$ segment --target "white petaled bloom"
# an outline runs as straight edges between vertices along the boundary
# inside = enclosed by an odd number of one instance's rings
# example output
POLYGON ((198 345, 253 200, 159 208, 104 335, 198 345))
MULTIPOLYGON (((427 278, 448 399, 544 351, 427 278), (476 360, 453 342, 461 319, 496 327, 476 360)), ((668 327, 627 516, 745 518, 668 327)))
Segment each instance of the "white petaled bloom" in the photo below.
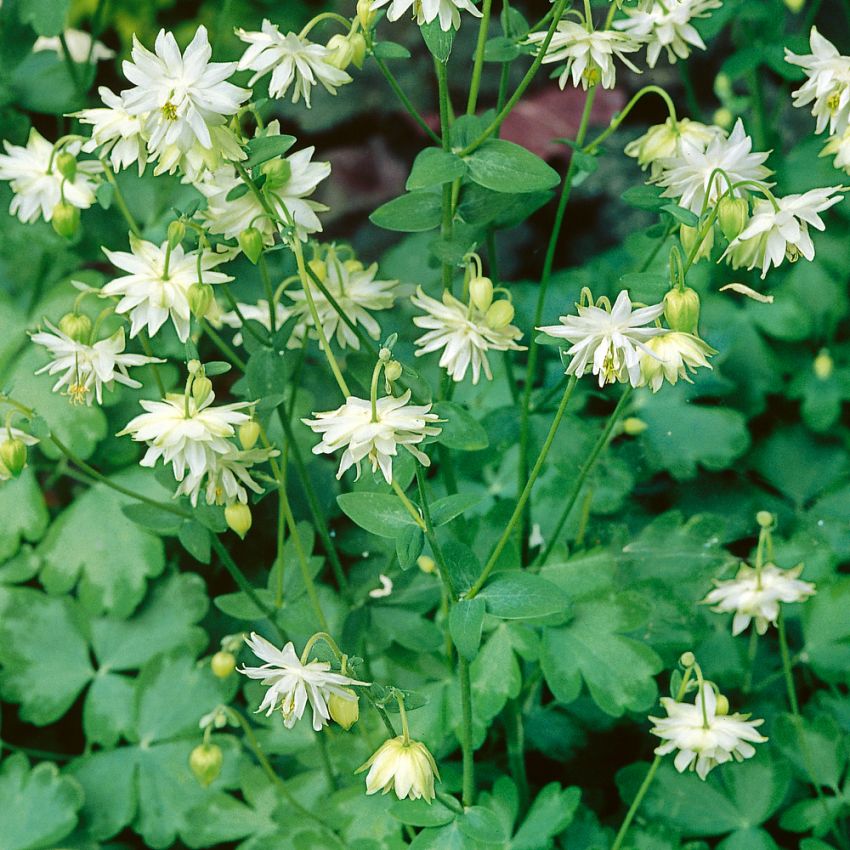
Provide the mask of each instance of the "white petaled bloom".
POLYGON ((315 419, 302 419, 314 432, 322 436, 322 441, 313 448, 313 454, 331 454, 344 448, 337 474, 339 479, 349 467, 355 466, 359 478, 361 461, 368 459, 374 472, 380 469, 387 483, 392 483, 392 461, 397 455, 399 445, 403 446, 424 466, 431 465, 428 456, 415 447, 428 436, 436 436, 443 430, 434 424, 439 421, 438 415, 430 412, 431 405, 409 405, 411 393, 409 389, 400 397, 387 396, 377 399, 374 418, 370 400, 350 396, 342 406, 333 411, 314 413, 315 419))
POLYGON ((776 626, 780 611, 780 603, 794 603, 803 602, 816 592, 815 584, 798 579, 803 569, 802 564, 790 569, 782 569, 772 564, 765 564, 760 571, 742 562, 735 579, 723 581, 714 580, 715 588, 708 593, 701 603, 715 606, 711 609, 718 613, 733 613, 732 634, 736 636, 746 630, 754 619, 757 634, 764 635, 770 625, 776 626))
MULTIPOLYGON (((24 223, 34 222, 41 214, 45 221, 51 221, 56 205, 62 200, 80 209, 87 209, 94 203, 97 184, 96 176, 102 172, 101 163, 95 160, 78 161, 74 181, 67 180, 57 168, 53 145, 32 127, 26 146, 16 146, 4 140, 5 154, 0 156, 0 180, 9 180, 14 194, 9 211, 24 223)), ((62 147, 65 152, 75 154, 81 149, 77 141, 62 147)))
POLYGON ((850 173, 850 125, 842 133, 830 136, 820 154, 821 157, 830 156, 834 156, 833 165, 835 168, 844 170, 845 172, 850 173))
POLYGON ((647 65, 654 69, 662 50, 666 50, 668 61, 674 63, 679 59, 686 59, 694 47, 705 51, 705 44, 691 21, 697 18, 706 17, 710 11, 722 7, 720 0, 656 0, 652 3, 638 8, 624 8, 626 18, 614 22, 614 28, 628 33, 637 40, 647 44, 647 65))
POLYGON ((650 166, 652 178, 657 178, 662 170, 661 161, 679 155, 683 141, 704 149, 714 137, 724 135, 724 131, 718 127, 683 118, 674 123, 669 117, 664 123, 650 127, 644 135, 627 144, 624 149, 625 155, 635 158, 643 171, 650 166))
POLYGON ((208 148, 196 140, 187 150, 178 144, 167 145, 154 152, 152 159, 156 160, 154 171, 155 177, 164 173, 173 174, 179 170, 183 173, 188 183, 200 180, 205 173, 214 171, 233 161, 245 160, 247 155, 233 131, 227 126, 211 126, 209 129, 211 144, 208 148))
MULTIPOLYGON (((763 181, 772 173, 764 164, 769 154, 752 151, 752 140, 746 133, 739 118, 728 137, 716 136, 704 147, 683 140, 679 153, 671 158, 661 160, 662 172, 656 182, 665 188, 662 197, 677 198, 680 206, 687 208, 698 215, 702 213, 705 200, 712 204, 732 185, 742 181, 754 181, 771 186, 763 181)), ((747 196, 748 187, 737 187, 730 193, 737 197, 747 196)))
MULTIPOLYGON (((570 20, 562 20, 558 24, 544 57, 543 64, 566 62, 566 66, 559 78, 560 89, 564 89, 571 75, 573 85, 587 89, 589 85, 600 83, 604 89, 613 89, 616 81, 615 58, 637 73, 641 71, 624 55, 638 50, 641 45, 629 35, 608 30, 590 32, 582 25, 570 20)), ((547 32, 536 32, 528 36, 528 43, 542 45, 547 36, 547 32)))
POLYGON ((100 148, 102 156, 108 154, 114 171, 123 170, 137 161, 140 175, 144 170, 147 160, 147 144, 142 134, 142 119, 136 115, 132 115, 125 109, 123 98, 105 87, 100 87, 98 91, 105 106, 83 110, 76 114, 82 124, 92 125, 92 137, 83 144, 82 151, 92 152, 100 148))
POLYGON ((166 465, 171 465, 175 479, 181 483, 187 473, 194 479, 199 479, 215 467, 216 456, 226 456, 235 449, 229 439, 235 434, 235 428, 252 418, 242 411, 252 403, 244 402, 213 406, 214 393, 210 392, 199 405, 191 394, 169 394, 161 401, 142 400, 140 404, 146 412, 131 420, 118 436, 130 434, 134 441, 147 443, 149 447, 140 464, 145 467, 154 467, 161 457, 166 465))
POLYGON ((440 779, 438 768, 432 755, 423 743, 399 735, 384 742, 365 764, 358 768, 355 772, 369 771, 366 777, 366 794, 370 795, 381 791, 385 794, 392 790, 398 799, 423 799, 429 803, 435 798, 434 778, 440 779))
POLYGON ((478 384, 482 370, 489 381, 493 377, 487 355, 487 351, 526 350, 515 341, 521 338, 523 332, 510 323, 500 327, 492 327, 487 324, 486 313, 473 305, 463 303, 445 290, 440 301, 427 296, 419 286, 411 299, 414 306, 424 311, 426 315, 416 316, 412 319, 416 326, 428 331, 414 342, 418 347, 415 353, 417 357, 442 349, 439 365, 457 382, 462 381, 471 365, 473 384, 478 384))
POLYGON ((269 84, 269 95, 274 98, 284 98, 292 86, 292 103, 298 103, 302 96, 307 107, 311 106, 311 92, 313 87, 320 84, 331 94, 336 94, 336 88, 353 81, 349 74, 330 63, 333 52, 326 47, 312 42, 292 32, 282 36, 277 26, 266 19, 262 23, 261 31, 248 32, 237 28, 236 35, 249 46, 238 63, 238 70, 252 70, 256 72, 249 82, 252 87, 260 78, 271 71, 272 75, 269 84))
POLYGON ((650 387, 653 392, 658 392, 665 380, 674 386, 680 378, 690 383, 689 370, 694 373, 699 367, 713 369, 706 358, 717 352, 697 336, 681 332, 668 332, 648 340, 645 344, 652 354, 645 354, 641 359, 641 367, 642 383, 650 387))
POLYGON ((101 405, 103 388, 112 389, 114 382, 133 388, 140 388, 142 384, 129 376, 127 368, 154 363, 164 363, 162 359, 138 354, 124 353, 125 343, 124 329, 120 328, 112 336, 89 345, 74 340, 49 322, 45 322, 50 332, 41 331, 30 335, 33 342, 46 348, 50 353, 52 360, 34 374, 60 375, 52 389, 55 393, 65 387, 72 403, 91 405, 94 397, 101 405))
POLYGON ((132 115, 145 116, 145 132, 151 153, 158 153, 170 146, 175 146, 181 151, 188 151, 197 143, 208 150, 214 146, 210 128, 225 124, 227 116, 234 115, 251 93, 226 81, 236 71, 236 63, 210 63, 212 53, 205 27, 201 25, 182 56, 173 34, 160 30, 155 43, 155 52, 149 51, 134 38, 131 61, 123 61, 123 73, 134 86, 123 92, 124 107, 132 115))
MULTIPOLYGON (((256 304, 236 303, 244 320, 257 322, 270 331, 271 327, 271 318, 267 300, 261 298, 256 304)), ((221 314, 218 321, 226 326, 237 329, 242 327, 242 319, 236 311, 232 310, 221 314)), ((276 326, 280 327, 287 319, 287 309, 278 302, 275 306, 275 316, 276 326)), ((240 329, 233 337, 234 345, 243 345, 243 335, 240 329)))
POLYGON ((477 17, 481 17, 482 12, 469 0, 374 0, 370 9, 376 10, 390 4, 387 14, 388 21, 394 22, 410 11, 416 16, 416 21, 420 26, 438 19, 442 30, 446 32, 453 28, 459 29, 461 21, 460 11, 465 11, 477 17))
POLYGON ((175 496, 186 495, 193 505, 197 505, 199 495, 206 478, 205 498, 208 505, 228 505, 238 502, 246 505, 248 500, 247 489, 260 495, 265 491, 251 476, 249 471, 255 464, 264 462, 279 455, 279 451, 275 449, 256 448, 242 451, 234 446, 225 454, 213 454, 209 456, 209 464, 200 475, 189 474, 180 483, 175 496))
POLYGON ((131 253, 104 250, 111 263, 129 274, 112 280, 101 289, 102 296, 121 296, 115 311, 123 314, 128 312, 131 322, 131 337, 135 337, 142 329, 147 328, 149 335, 153 337, 170 317, 181 343, 189 337, 191 314, 188 298, 189 290, 194 283, 216 284, 230 282, 233 277, 211 270, 230 256, 204 251, 200 261, 202 280, 199 281, 198 251, 185 252, 180 244, 169 252, 166 241, 160 247, 131 235, 130 240, 131 253), (167 273, 165 260, 168 255, 167 273))
MULTIPOLYGON (((14 427, 4 425, 0 431, 0 446, 9 439, 18 440, 27 446, 36 445, 39 441, 37 438, 21 430, 14 427)), ((0 457, 0 482, 9 480, 15 477, 3 462, 2 457, 0 457)))
MULTIPOLYGON (((381 332, 380 326, 370 312, 389 309, 393 306, 396 297, 394 291, 398 285, 398 280, 376 280, 378 264, 374 263, 367 267, 355 259, 341 260, 333 247, 328 247, 324 263, 326 273, 322 282, 341 310, 355 325, 361 325, 369 336, 375 340, 379 339, 381 332)), ((327 340, 335 338, 340 348, 350 347, 356 350, 360 350, 360 341, 356 333, 341 319, 338 311, 311 280, 310 290, 319 320, 327 340)), ((303 289, 286 290, 285 294, 293 303, 287 310, 287 316, 297 316, 297 322, 288 343, 289 348, 302 348, 306 336, 315 339, 319 338, 317 330, 303 289)))
POLYGON ((811 54, 798 55, 785 48, 785 61, 803 68, 807 81, 792 95, 795 108, 812 104, 812 114, 816 120, 816 132, 820 133, 828 127, 830 134, 841 134, 848 126, 850 119, 850 57, 841 55, 835 46, 812 26, 810 37, 811 54))
POLYGON ((308 702, 311 708, 313 729, 318 732, 327 724, 330 717, 327 702, 332 695, 350 702, 357 699, 356 693, 350 690, 350 686, 365 686, 370 683, 358 681, 340 673, 332 671, 328 662, 312 660, 303 665, 290 641, 280 650, 256 633, 252 633, 245 641, 254 654, 265 663, 258 667, 240 667, 238 671, 252 679, 259 680, 268 689, 257 711, 269 716, 280 707, 286 728, 291 728, 302 717, 308 702))
POLYGON ((641 381, 641 360, 644 355, 654 356, 646 345, 647 341, 657 335, 668 333, 666 329, 647 326, 663 314, 664 306, 660 304, 633 309, 627 290, 622 290, 611 309, 591 305, 577 305, 578 316, 560 316, 561 325, 537 328, 551 336, 569 341, 572 345, 567 352, 572 358, 565 374, 580 377, 589 371, 598 376, 599 387, 616 382, 630 382, 632 386, 639 386, 641 381))
POLYGON ((756 751, 753 744, 768 741, 756 729, 765 722, 761 719, 750 720, 748 715, 738 713, 728 714, 718 712, 718 698, 710 683, 703 683, 699 689, 694 703, 678 702, 668 697, 661 699, 661 703, 667 714, 665 718, 648 717, 655 725, 650 732, 664 740, 656 749, 656 755, 665 755, 677 750, 674 762, 675 767, 680 773, 687 769, 694 770, 703 781, 715 766, 734 760, 739 762, 753 756, 756 751))
POLYGON ((745 266, 748 270, 760 265, 763 280, 772 265, 778 267, 785 258, 794 263, 801 255, 810 261, 815 257, 814 245, 808 230, 809 225, 818 230, 824 230, 825 226, 819 214, 842 200, 843 186, 816 188, 805 193, 776 198, 777 209, 769 199, 756 200, 753 214, 744 230, 729 244, 721 258, 727 258, 734 269, 745 266))
MULTIPOLYGON (((76 63, 81 64, 89 62, 97 62, 112 58, 117 54, 100 41, 93 41, 90 33, 75 29, 69 29, 64 32, 64 37, 71 59, 76 63)), ((33 46, 33 52, 51 51, 56 53, 60 59, 65 57, 64 47, 59 36, 39 36, 33 46)))

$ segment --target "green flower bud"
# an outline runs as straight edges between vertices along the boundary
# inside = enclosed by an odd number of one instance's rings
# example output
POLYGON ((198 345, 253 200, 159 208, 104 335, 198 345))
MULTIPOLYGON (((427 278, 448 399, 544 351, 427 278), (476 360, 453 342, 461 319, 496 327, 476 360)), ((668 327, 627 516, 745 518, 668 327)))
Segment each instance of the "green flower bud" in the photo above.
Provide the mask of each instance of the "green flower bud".
POLYGON ((251 263, 257 264, 263 252, 264 246, 263 236, 257 228, 253 227, 249 227, 240 233, 237 240, 240 248, 251 263))
POLYGON ((356 14, 362 28, 367 31, 370 30, 378 12, 372 10, 372 6, 373 0, 358 0, 356 7, 356 14))
POLYGON ((693 652, 685 652, 680 656, 679 663, 681 666, 687 669, 692 667, 696 664, 696 660, 695 656, 693 652))
POLYGON ((280 158, 267 161, 261 167, 261 171, 266 177, 266 184, 271 188, 279 188, 288 182, 291 177, 292 171, 290 163, 285 158, 280 158))
POLYGON ((725 695, 718 693, 716 696, 716 701, 715 716, 726 716, 729 711, 729 703, 728 699, 725 695))
POLYGON ((3 466, 13 478, 17 478, 26 466, 27 458, 27 447, 21 440, 13 437, 14 438, 4 440, 0 445, 0 466, 3 466))
POLYGON ((194 359, 189 360, 187 364, 187 369, 190 375, 194 375, 202 371, 203 365, 200 360, 192 358, 194 359))
POLYGON ((714 112, 713 119, 713 123, 725 129, 731 128, 733 123, 734 123, 735 117, 731 110, 725 107, 721 107, 714 112))
POLYGON ((485 321, 488 326, 494 329, 501 329, 507 327, 511 322, 516 314, 513 306, 510 301, 503 299, 492 303, 485 315, 485 321))
POLYGON ((218 678, 224 679, 230 676, 234 671, 236 667, 236 659, 233 653, 224 651, 219 651, 212 656, 210 664, 212 673, 218 678))
POLYGON ((57 169, 62 176, 71 183, 75 180, 77 173, 77 159, 67 151, 63 151, 55 156, 55 162, 57 169))
POLYGON ((203 375, 199 375, 192 381, 192 395, 195 401, 198 406, 202 405, 206 400, 212 391, 212 383, 209 378, 203 375))
POLYGON ((213 288, 208 284, 196 282, 191 285, 188 291, 187 298, 191 311, 196 318, 201 319, 206 316, 214 299, 213 288))
POLYGON ((826 380, 832 375, 834 367, 834 362, 830 354, 826 349, 822 349, 813 362, 813 369, 815 376, 821 380, 826 380))
POLYGON ((469 284, 470 301, 479 311, 486 312, 492 304, 493 296, 493 285, 492 280, 488 277, 481 276, 472 278, 469 284))
MULTIPOLYGON (((686 255, 689 257, 696 247, 700 232, 700 226, 693 227, 684 224, 680 226, 680 241, 686 255)), ((711 227, 703 237, 701 245, 694 255, 694 262, 710 256, 714 243, 714 227, 711 227)))
MULTIPOLYGON (((327 265, 322 259, 312 259, 306 264, 313 273, 317 279, 323 282, 327 279, 327 265)), ((345 265, 346 269, 350 271, 352 270, 348 267, 348 260, 345 265)))
POLYGON ((344 261, 343 266, 349 274, 355 273, 363 271, 365 267, 361 261, 352 258, 344 261))
POLYGON ((245 450, 251 450, 256 444, 259 438, 261 429, 258 423, 254 419, 240 425, 238 433, 240 443, 245 450))
POLYGON ((60 201, 54 208, 52 214, 51 223, 55 232, 65 238, 71 238, 76 234, 79 228, 80 220, 80 212, 78 208, 65 201, 60 201))
POLYGON ((185 236, 186 232, 186 227, 184 222, 178 219, 171 222, 168 227, 167 232, 167 244, 172 250, 180 244, 185 236))
POLYGON ((647 430, 648 424, 643 420, 637 417, 628 417, 623 420, 623 432, 630 436, 636 436, 647 430))
POLYGON ((340 70, 346 70, 353 60, 354 52, 349 39, 345 34, 335 34, 328 41, 326 47, 329 52, 325 59, 328 64, 340 70))
POLYGON ((357 69, 362 69, 366 57, 367 47, 366 41, 363 35, 358 32, 349 34, 349 41, 352 51, 352 62, 357 69))
POLYGON ((224 513, 227 524, 230 528, 243 539, 251 528, 252 522, 252 517, 250 509, 248 506, 239 502, 235 502, 226 506, 224 513))
POLYGON ((774 516, 768 511, 762 510, 757 513, 756 518, 758 525, 762 528, 770 528, 774 522, 774 516))
POLYGON ((396 381, 401 377, 403 370, 402 364, 395 360, 391 360, 386 364, 384 372, 385 376, 388 381, 396 381))
POLYGON ((92 321, 87 315, 74 312, 70 312, 61 317, 58 323, 58 328, 67 336, 76 342, 85 343, 89 340, 92 329, 92 321))
POLYGON ((692 334, 696 334, 698 325, 700 310, 700 300, 698 294, 688 286, 681 289, 674 287, 665 294, 663 301, 665 318, 671 330, 692 334))
POLYGON ((749 217, 749 204, 745 198, 735 198, 724 195, 718 203, 718 221, 724 237, 729 241, 735 239, 746 227, 749 217))
POLYGON ((220 775, 223 763, 223 753, 220 747, 214 744, 205 743, 198 746, 192 750, 189 759, 189 768, 201 786, 208 787, 220 775))
POLYGON ((340 726, 347 731, 359 720, 359 699, 355 692, 349 688, 342 688, 354 698, 348 699, 342 697, 335 693, 332 693, 329 698, 327 704, 330 717, 340 726))

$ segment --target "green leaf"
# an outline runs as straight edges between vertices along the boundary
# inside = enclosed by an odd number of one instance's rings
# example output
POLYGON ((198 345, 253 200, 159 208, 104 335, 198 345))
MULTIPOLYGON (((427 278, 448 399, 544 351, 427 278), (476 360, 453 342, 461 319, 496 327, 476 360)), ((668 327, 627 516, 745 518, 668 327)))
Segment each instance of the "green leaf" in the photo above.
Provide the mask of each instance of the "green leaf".
POLYGON ((846 682, 847 672, 850 667, 850 620, 846 615, 850 601, 850 579, 845 578, 827 586, 818 586, 818 592, 802 606, 801 616, 805 643, 804 648, 808 661, 815 673, 823 679, 837 684, 846 682))
POLYGON ((433 411, 445 422, 441 423, 442 430, 436 441, 451 449, 466 451, 478 451, 488 447, 489 441, 487 433, 483 426, 462 406, 453 402, 441 401, 433 404, 433 411))
POLYGON ((182 518, 171 512, 155 506, 143 503, 132 502, 121 507, 122 513, 135 524, 149 531, 162 536, 173 536, 184 522, 182 518))
POLYGON ((442 218, 442 203, 440 195, 429 191, 418 191, 408 193, 383 204, 369 216, 371 222, 377 226, 387 230, 412 233, 429 231, 439 226, 442 218))
POLYGON ((508 699, 516 698, 521 688, 521 674, 514 650, 512 635, 508 624, 501 623, 490 635, 483 645, 477 656, 470 666, 470 673, 472 685, 474 718, 478 727, 481 740, 493 718, 503 709, 508 699))
POLYGON ((390 606, 373 606, 370 612, 373 627, 389 641, 393 641, 410 650, 418 652, 434 651, 442 645, 442 633, 433 622, 412 611, 390 606))
POLYGON ((60 775, 55 765, 44 762, 30 769, 27 758, 21 754, 7 756, 0 766, 0 798, 4 803, 0 810, 0 850, 51 850, 74 829, 77 823, 77 813, 83 803, 83 791, 73 778, 60 775))
POLYGON ((31 25, 40 36, 58 36, 65 28, 67 15, 70 5, 70 0, 19 0, 18 7, 18 12, 20 20, 31 25))
POLYGON ((558 586, 532 573, 516 571, 497 572, 482 589, 476 598, 485 600, 488 613, 503 619, 526 619, 543 617, 563 613, 569 608, 569 602, 567 596, 558 586))
POLYGON ((134 681, 130 677, 104 672, 94 678, 85 699, 83 710, 83 727, 88 743, 110 748, 115 746, 121 738, 127 739, 132 734, 132 721, 135 697, 134 681))
POLYGON ((553 782, 544 787, 535 799, 525 819, 511 842, 511 850, 534 850, 548 846, 548 842, 568 827, 575 817, 581 797, 581 790, 577 787, 562 789, 559 783, 553 782))
POLYGON ((418 558, 421 555, 424 544, 424 536, 421 528, 415 525, 409 525, 396 538, 396 552, 400 568, 403 570, 409 569, 415 565, 418 558))
POLYGON ((646 211, 653 212, 658 211, 668 204, 669 200, 661 197, 662 190, 655 186, 643 185, 628 188, 621 196, 622 200, 629 205, 646 211))
POLYGON ((34 475, 31 469, 25 469, 18 479, 3 482, 0 486, 0 550, 0 562, 5 561, 17 553, 23 540, 34 542, 38 541, 46 531, 49 521, 49 517, 44 500, 34 475))
POLYGON ((292 147, 296 140, 295 136, 284 135, 270 136, 253 138, 246 146, 248 157, 242 164, 247 169, 251 169, 262 164, 267 161, 283 155, 292 147))
POLYGON ((481 496, 474 494, 453 494, 437 500, 430 505, 430 510, 432 522, 435 528, 446 524, 482 501, 481 496))
POLYGON ((259 347, 252 353, 247 365, 246 376, 254 400, 272 396, 279 396, 285 392, 289 384, 290 371, 288 367, 288 361, 283 351, 273 351, 267 348, 259 347))
POLYGON ((207 528, 195 520, 186 520, 179 530, 178 539, 185 549, 194 559, 203 564, 209 564, 211 557, 211 534, 207 528))
POLYGON ((407 527, 416 524, 396 495, 362 492, 343 494, 337 497, 337 501, 343 512, 364 530, 385 538, 396 538, 406 531, 407 527))
POLYGON ((466 164, 454 153, 437 148, 431 147, 424 149, 417 155, 405 187, 409 191, 424 189, 440 185, 463 177, 466 172, 466 164))
POLYGON ((435 827, 445 825, 452 822, 457 815, 438 799, 430 803, 426 803, 423 799, 414 800, 406 799, 394 801, 390 808, 390 814, 402 823, 418 827, 435 827))
POLYGON ((502 36, 498 36, 488 40, 485 45, 484 59, 488 62, 496 62, 501 63, 510 62, 522 55, 522 51, 517 43, 513 38, 509 38, 502 36))
POLYGON ((470 180, 492 191, 507 193, 531 193, 550 189, 560 184, 560 177, 556 171, 534 154, 519 145, 504 140, 490 139, 466 158, 470 180))
POLYGON ((673 219, 680 223, 690 227, 696 227, 699 223, 699 217, 689 210, 681 207, 673 203, 667 203, 660 207, 660 211, 669 213, 673 219))
POLYGON ((429 23, 423 24, 420 28, 423 38, 429 50, 436 60, 443 64, 447 63, 451 54, 456 32, 453 28, 446 31, 443 31, 438 18, 429 23))
POLYGON ((838 787, 843 776, 848 757, 847 741, 836 721, 828 715, 821 715, 811 719, 786 714, 775 718, 771 727, 771 740, 777 745, 802 781, 832 788, 838 787))
POLYGON ((458 817, 456 824, 460 832, 469 839, 487 844, 500 844, 505 842, 508 838, 497 815, 483 806, 471 806, 466 809, 463 815, 458 817))
POLYGON ((449 615, 449 629, 451 637, 461 655, 469 661, 473 660, 477 654, 481 642, 483 623, 485 611, 485 601, 479 596, 472 599, 462 599, 452 605, 449 615))
POLYGON ((399 59, 408 59, 411 55, 410 51, 402 45, 391 41, 382 41, 374 44, 373 52, 376 57, 386 60, 399 59))

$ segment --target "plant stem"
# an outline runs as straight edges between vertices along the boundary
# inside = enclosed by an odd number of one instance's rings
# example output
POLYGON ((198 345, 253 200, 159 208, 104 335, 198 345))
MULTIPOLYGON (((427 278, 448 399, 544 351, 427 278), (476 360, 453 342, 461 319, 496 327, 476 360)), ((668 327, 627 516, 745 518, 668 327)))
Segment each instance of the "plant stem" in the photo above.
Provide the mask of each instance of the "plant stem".
POLYGON ((491 13, 492 0, 484 0, 481 10, 482 14, 480 21, 471 82, 467 105, 467 115, 475 115, 482 75, 485 49, 489 28, 491 13))
POLYGON ((748 694, 752 689, 754 666, 758 645, 758 631, 753 627, 750 634, 747 657, 747 668, 742 689, 744 694, 748 694))
MULTIPOLYGON (((166 390, 157 363, 150 364, 160 396, 164 398, 166 394, 166 390)), ((141 344, 146 356, 153 357, 153 351, 146 331, 141 331, 138 336, 141 344)))
POLYGON ((137 237, 141 237, 142 233, 141 229, 129 208, 123 196, 115 175, 106 160, 101 160, 107 180, 113 188, 116 202, 132 233, 137 237))
POLYGON ((784 617, 781 607, 777 622, 777 626, 780 649, 787 695, 790 708, 795 718, 799 718, 800 715, 799 706, 795 689, 786 633, 784 617))
POLYGON ((463 656, 458 653, 458 673, 460 685, 462 725, 461 734, 462 766, 462 801, 465 808, 473 805, 475 797, 474 753, 472 737, 472 701, 471 684, 469 664, 463 656))
POLYGON ((649 788, 662 761, 662 756, 656 755, 638 791, 636 796, 631 805, 611 847, 611 850, 620 850, 629 828, 637 812, 639 807, 649 788))
POLYGON ((246 368, 247 364, 234 350, 230 345, 226 343, 223 339, 212 327, 206 319, 201 321, 202 328, 219 350, 238 368, 244 372, 246 368))
POLYGON ((331 790, 337 790, 339 786, 335 774, 328 750, 327 742, 323 731, 316 734, 318 742, 318 747, 326 779, 331 790))
POLYGON ((274 296, 274 292, 271 281, 268 266, 264 252, 260 254, 258 265, 264 290, 268 303, 268 307, 270 326, 270 331, 273 335, 276 330, 276 306, 274 296))
MULTIPOLYGON (((439 105, 442 141, 443 151, 450 151, 450 133, 451 115, 447 77, 446 65, 436 60, 434 61, 438 83, 439 105)), ((452 185, 447 182, 442 189, 442 205, 441 238, 444 242, 450 240, 452 235, 453 223, 452 185)), ((452 265, 443 259, 441 266, 443 290, 451 290, 452 278, 452 265)))
POLYGON ((509 768, 511 775, 518 790, 520 811, 526 811, 530 798, 524 751, 524 731, 522 715, 522 707, 519 698, 508 700, 505 710, 505 726, 509 768))

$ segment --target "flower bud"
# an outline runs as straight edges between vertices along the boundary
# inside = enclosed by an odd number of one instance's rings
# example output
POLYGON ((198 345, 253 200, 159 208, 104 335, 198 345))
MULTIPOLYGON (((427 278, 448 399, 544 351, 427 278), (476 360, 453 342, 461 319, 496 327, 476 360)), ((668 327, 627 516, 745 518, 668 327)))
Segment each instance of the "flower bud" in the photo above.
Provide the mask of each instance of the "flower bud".
POLYGON ((716 701, 715 716, 726 716, 729 711, 729 703, 728 699, 725 695, 718 693, 716 696, 716 701))
POLYGON ((240 425, 238 433, 240 443, 245 450, 251 450, 256 444, 259 438, 261 429, 259 424, 255 420, 251 420, 240 425))
POLYGON ((240 502, 235 502, 226 506, 224 513, 227 524, 240 538, 244 539, 252 524, 252 517, 250 509, 247 505, 240 502))
POLYGON ((27 458, 27 449, 25 444, 19 439, 14 437, 0 442, 0 466, 4 467, 12 478, 17 478, 26 466, 27 458))
POLYGON ((254 227, 248 227, 239 234, 237 240, 240 248, 251 263, 257 264, 264 248, 263 237, 259 230, 254 227))
POLYGON ((53 209, 51 222, 55 232, 65 238, 71 238, 76 234, 79 228, 80 218, 80 212, 78 208, 65 201, 60 201, 53 209))
POLYGON ((757 513, 756 518, 758 525, 762 528, 770 528, 774 522, 774 516, 768 511, 762 510, 757 513))
POLYGON ((386 364, 390 361, 392 356, 392 352, 389 348, 385 347, 381 347, 378 353, 378 357, 380 361, 386 364))
POLYGON ((749 217, 749 204, 745 198, 734 198, 724 194, 718 204, 718 221, 724 237, 729 241, 735 239, 746 227, 749 217))
POLYGON ((830 354, 826 349, 822 349, 813 361, 813 371, 817 378, 821 380, 826 380, 832 375, 834 367, 834 362, 830 354))
POLYGON ((187 369, 189 374, 193 375, 197 374, 202 371, 203 365, 200 360, 194 358, 187 361, 187 369))
POLYGON ((490 278, 483 276, 477 276, 472 279, 469 284, 470 301, 479 311, 486 312, 492 304, 493 296, 493 284, 490 278))
POLYGON ((282 186, 290 180, 292 173, 292 169, 290 163, 285 158, 279 158, 268 161, 261 166, 261 171, 266 177, 266 183, 271 188, 277 188, 282 186))
POLYGON ((343 265, 346 271, 350 274, 364 271, 364 266, 361 261, 353 258, 344 261, 343 265))
POLYGON ((181 243, 186 233, 186 227, 184 222, 178 219, 171 222, 167 229, 167 243, 169 248, 174 249, 181 243))
POLYGON ((396 381, 401 377, 403 370, 402 364, 395 360, 391 360, 386 364, 384 372, 385 376, 388 381, 396 381))
POLYGON ((784 0, 785 5, 792 13, 796 14, 800 12, 805 5, 806 0, 784 0))
POLYGON ((357 69, 362 69, 366 57, 367 47, 366 41, 363 35, 357 31, 349 35, 349 41, 352 51, 352 62, 357 69))
POLYGON ((429 574, 435 573, 437 569, 435 561, 430 557, 426 555, 422 555, 417 558, 417 565, 422 572, 429 574))
POLYGON ((486 310, 485 321, 488 326, 493 329, 502 329, 508 326, 515 316, 515 311, 513 306, 510 301, 504 299, 495 302, 486 310))
POLYGON ((352 63, 354 52, 349 39, 345 34, 335 34, 328 41, 326 47, 330 53, 324 58, 328 64, 340 70, 345 70, 352 63))
POLYGON ((196 282, 191 285, 188 291, 187 298, 192 314, 199 319, 205 318, 214 298, 212 287, 208 284, 196 282))
POLYGON ((356 693, 350 688, 343 688, 343 690, 351 695, 351 699, 347 699, 335 693, 331 694, 327 703, 330 716, 337 724, 347 731, 359 720, 359 699, 356 693))
POLYGON ((693 652, 688 651, 684 653, 680 656, 679 663, 681 666, 687 669, 692 667, 696 664, 696 660, 695 656, 693 652))
POLYGON ((727 130, 732 127, 735 119, 731 110, 725 107, 721 107, 714 112, 713 119, 713 123, 727 130))
POLYGON ((636 436, 647 430, 648 424, 642 419, 635 417, 628 417, 623 420, 623 432, 630 436, 636 436))
MULTIPOLYGON (((307 264, 309 268, 313 273, 317 279, 323 282, 327 279, 327 265, 322 259, 312 259, 307 264)), ((346 262, 346 269, 348 266, 346 262)))
POLYGON ((236 659, 233 653, 224 651, 218 651, 212 656, 210 664, 212 673, 218 678, 223 679, 227 678, 234 672, 236 665, 236 659))
POLYGON ((698 325, 700 309, 700 300, 698 294, 688 286, 681 289, 674 287, 665 294, 663 301, 665 318, 671 330, 692 334, 696 334, 698 325))
POLYGON ((61 317, 58 324, 60 330, 74 341, 83 343, 88 341, 92 330, 92 324, 91 320, 87 315, 74 312, 70 312, 61 317))
MULTIPOLYGON (((695 251, 700 233, 700 226, 692 227, 684 224, 680 226, 680 241, 684 250, 686 255, 689 256, 695 251)), ((704 258, 708 258, 714 245, 714 228, 710 227, 703 237, 701 243, 694 256, 694 262, 704 258)))
POLYGON ((370 30, 378 12, 372 10, 373 0, 358 0, 356 7, 356 14, 362 28, 367 31, 370 30))
POLYGON ((223 763, 223 753, 219 745, 204 743, 193 749, 189 758, 189 767, 199 784, 203 787, 207 787, 220 775, 223 763))
POLYGON ((55 161, 57 169, 62 176, 70 182, 74 182, 77 174, 77 162, 75 157, 67 151, 62 151, 56 156, 55 161))
POLYGON ((212 391, 212 383, 209 378, 201 374, 194 378, 192 385, 192 395, 197 405, 200 406, 205 402, 212 391))

